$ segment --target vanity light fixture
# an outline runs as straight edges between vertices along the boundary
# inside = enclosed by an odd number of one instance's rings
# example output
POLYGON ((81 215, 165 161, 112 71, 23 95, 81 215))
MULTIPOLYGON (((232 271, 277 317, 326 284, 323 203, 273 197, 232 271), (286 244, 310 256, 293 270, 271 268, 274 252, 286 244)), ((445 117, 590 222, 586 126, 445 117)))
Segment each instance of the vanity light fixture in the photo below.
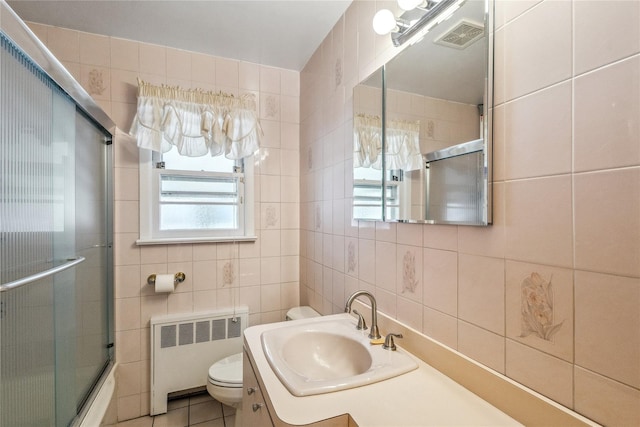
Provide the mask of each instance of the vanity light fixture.
POLYGON ((384 35, 388 34, 393 31, 396 27, 396 21, 395 17, 391 11, 387 9, 380 9, 375 15, 373 19, 373 27, 375 32, 380 35, 384 35))
POLYGON ((452 15, 466 0, 397 0, 399 7, 405 11, 400 16, 396 18, 390 10, 386 9, 382 9, 375 14, 373 21, 373 26, 376 33, 382 35, 391 34, 392 42, 396 47, 401 45, 420 32, 424 36, 429 30, 452 15))

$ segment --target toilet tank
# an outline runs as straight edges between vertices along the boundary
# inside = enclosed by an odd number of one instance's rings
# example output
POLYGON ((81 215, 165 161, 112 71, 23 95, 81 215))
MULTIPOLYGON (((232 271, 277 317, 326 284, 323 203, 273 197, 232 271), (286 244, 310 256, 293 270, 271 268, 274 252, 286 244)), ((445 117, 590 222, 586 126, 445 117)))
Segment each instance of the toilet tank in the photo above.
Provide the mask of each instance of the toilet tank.
POLYGON ((309 306, 301 306, 292 308, 287 312, 286 317, 286 321, 292 320, 296 320, 300 319, 317 317, 322 316, 309 306))

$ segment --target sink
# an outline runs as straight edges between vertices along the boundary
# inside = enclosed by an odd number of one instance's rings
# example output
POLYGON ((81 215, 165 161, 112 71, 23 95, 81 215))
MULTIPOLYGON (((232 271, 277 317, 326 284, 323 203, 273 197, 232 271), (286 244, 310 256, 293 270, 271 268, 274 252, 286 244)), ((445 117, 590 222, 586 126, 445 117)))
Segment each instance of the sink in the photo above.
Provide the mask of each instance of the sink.
POLYGON ((283 385, 295 396, 304 396, 320 394, 358 387, 392 378, 417 368, 417 363, 401 349, 397 351, 384 350, 381 345, 370 345, 366 332, 356 330, 355 321, 351 316, 344 314, 318 318, 301 323, 289 322, 281 327, 264 331, 261 336, 261 342, 267 361, 283 385))
POLYGON ((372 358, 366 347, 359 342, 342 335, 318 331, 309 331, 305 333, 295 334, 285 342, 281 352, 282 358, 287 364, 289 368, 304 377, 317 381, 338 379, 361 374, 367 371, 372 366, 372 358), (346 353, 350 357, 343 357, 346 353))

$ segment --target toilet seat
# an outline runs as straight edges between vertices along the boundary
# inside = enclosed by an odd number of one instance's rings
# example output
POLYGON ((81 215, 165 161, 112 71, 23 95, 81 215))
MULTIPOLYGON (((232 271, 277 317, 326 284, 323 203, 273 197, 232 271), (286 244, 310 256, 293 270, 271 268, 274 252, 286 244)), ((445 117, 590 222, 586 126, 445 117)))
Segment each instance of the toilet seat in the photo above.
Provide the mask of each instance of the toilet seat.
POLYGON ((209 383, 219 387, 234 388, 242 388, 243 365, 242 361, 243 353, 236 353, 218 361, 209 367, 208 378, 209 383))

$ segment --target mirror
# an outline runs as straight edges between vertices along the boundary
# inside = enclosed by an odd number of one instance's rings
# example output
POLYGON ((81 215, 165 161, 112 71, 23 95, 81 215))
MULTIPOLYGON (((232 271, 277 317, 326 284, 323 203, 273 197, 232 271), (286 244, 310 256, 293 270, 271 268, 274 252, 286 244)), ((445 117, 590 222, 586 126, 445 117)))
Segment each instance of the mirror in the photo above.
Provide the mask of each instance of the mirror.
POLYGON ((491 22, 486 2, 480 0, 467 0, 451 17, 434 27, 419 41, 408 47, 354 89, 354 218, 393 221, 472 225, 487 225, 491 223, 491 168, 492 50, 490 46, 491 22), (377 135, 373 130, 383 116, 385 127, 379 131, 384 154, 377 164, 371 157, 377 150, 377 135), (375 92, 380 96, 374 104, 372 97, 375 92), (379 105, 382 113, 373 109, 379 105))
POLYGON ((354 88, 353 98, 354 118, 354 146, 353 193, 353 218, 368 220, 383 220, 382 209, 383 198, 382 193, 382 137, 383 85, 383 69, 380 68, 354 88))

